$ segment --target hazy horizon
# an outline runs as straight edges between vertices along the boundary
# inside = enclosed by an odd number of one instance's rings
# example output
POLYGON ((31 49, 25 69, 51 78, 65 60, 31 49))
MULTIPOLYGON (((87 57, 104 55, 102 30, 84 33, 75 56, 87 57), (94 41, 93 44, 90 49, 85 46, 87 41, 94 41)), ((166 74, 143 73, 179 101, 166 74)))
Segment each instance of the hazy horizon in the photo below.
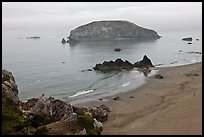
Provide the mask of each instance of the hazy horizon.
POLYGON ((175 30, 179 29, 183 30, 188 29, 197 30, 202 29, 202 2, 2 2, 2 30, 5 32, 12 30, 20 31, 45 32, 64 31, 61 33, 68 33, 72 29, 84 24, 89 23, 93 21, 106 20, 127 20, 136 24, 142 27, 153 29, 157 31, 175 30))

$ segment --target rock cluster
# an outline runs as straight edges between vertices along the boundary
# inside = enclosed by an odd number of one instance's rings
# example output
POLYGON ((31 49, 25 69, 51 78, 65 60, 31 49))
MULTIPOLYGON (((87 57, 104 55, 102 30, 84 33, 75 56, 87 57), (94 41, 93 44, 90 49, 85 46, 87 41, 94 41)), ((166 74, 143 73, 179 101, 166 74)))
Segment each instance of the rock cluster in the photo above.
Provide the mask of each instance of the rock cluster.
POLYGON ((127 61, 124 61, 121 59, 120 58, 115 60, 116 61, 105 61, 101 64, 96 64, 95 67, 92 68, 95 70, 97 70, 103 72, 107 72, 111 71, 116 70, 116 71, 124 69, 127 70, 133 69, 135 67, 141 68, 145 68, 154 67, 150 59, 145 55, 144 55, 143 59, 140 61, 136 62, 133 64, 126 60, 127 61))

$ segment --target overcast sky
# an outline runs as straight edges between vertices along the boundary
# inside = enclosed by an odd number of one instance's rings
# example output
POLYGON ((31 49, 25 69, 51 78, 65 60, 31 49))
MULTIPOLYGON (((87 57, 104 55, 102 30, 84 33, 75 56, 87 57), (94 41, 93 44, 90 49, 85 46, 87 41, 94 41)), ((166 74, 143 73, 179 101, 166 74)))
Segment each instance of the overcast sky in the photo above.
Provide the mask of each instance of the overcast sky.
POLYGON ((32 2, 2 2, 2 23, 4 31, 11 30, 27 30, 31 29, 42 30, 52 30, 63 29, 68 30, 73 29, 83 24, 98 20, 127 20, 135 23, 140 26, 157 30, 161 30, 192 29, 202 29, 202 2, 151 2, 94 2, 32 2))

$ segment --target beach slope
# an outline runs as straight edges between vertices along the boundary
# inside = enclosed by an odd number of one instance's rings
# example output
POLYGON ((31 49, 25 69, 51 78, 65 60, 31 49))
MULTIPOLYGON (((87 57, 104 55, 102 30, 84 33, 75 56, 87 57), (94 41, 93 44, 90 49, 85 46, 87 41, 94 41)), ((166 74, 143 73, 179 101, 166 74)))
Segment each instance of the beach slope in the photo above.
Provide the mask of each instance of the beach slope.
POLYGON ((108 120, 103 123, 104 127, 102 134, 121 134, 125 135, 130 134, 144 134, 148 135, 157 134, 157 135, 164 134, 174 135, 179 134, 202 134, 202 62, 188 65, 173 67, 163 68, 159 68, 159 73, 165 78, 161 79, 158 79, 153 76, 148 79, 147 83, 140 87, 134 90, 118 95, 121 98, 118 100, 111 100, 105 103, 112 110, 109 114, 108 120))

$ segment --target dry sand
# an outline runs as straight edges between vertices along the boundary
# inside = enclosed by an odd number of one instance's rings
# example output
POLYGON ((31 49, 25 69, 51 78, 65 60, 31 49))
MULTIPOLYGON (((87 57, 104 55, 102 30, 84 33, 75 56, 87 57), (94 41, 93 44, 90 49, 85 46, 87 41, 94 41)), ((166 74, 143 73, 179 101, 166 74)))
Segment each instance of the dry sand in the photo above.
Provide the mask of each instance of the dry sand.
POLYGON ((102 104, 107 105, 111 110, 107 121, 103 123, 104 128, 101 134, 130 135, 132 134, 137 135, 145 134, 147 135, 151 135, 155 134, 160 135, 168 134, 169 135, 184 134, 188 135, 193 134, 202 134, 202 62, 189 65, 173 67, 163 68, 159 68, 158 74, 160 74, 165 78, 161 79, 158 79, 152 76, 147 80, 147 83, 136 89, 125 93, 119 94, 114 96, 118 96, 121 98, 118 100, 113 100, 113 97, 110 97, 110 101, 106 102, 101 101, 91 102, 85 104, 91 106, 102 104))

